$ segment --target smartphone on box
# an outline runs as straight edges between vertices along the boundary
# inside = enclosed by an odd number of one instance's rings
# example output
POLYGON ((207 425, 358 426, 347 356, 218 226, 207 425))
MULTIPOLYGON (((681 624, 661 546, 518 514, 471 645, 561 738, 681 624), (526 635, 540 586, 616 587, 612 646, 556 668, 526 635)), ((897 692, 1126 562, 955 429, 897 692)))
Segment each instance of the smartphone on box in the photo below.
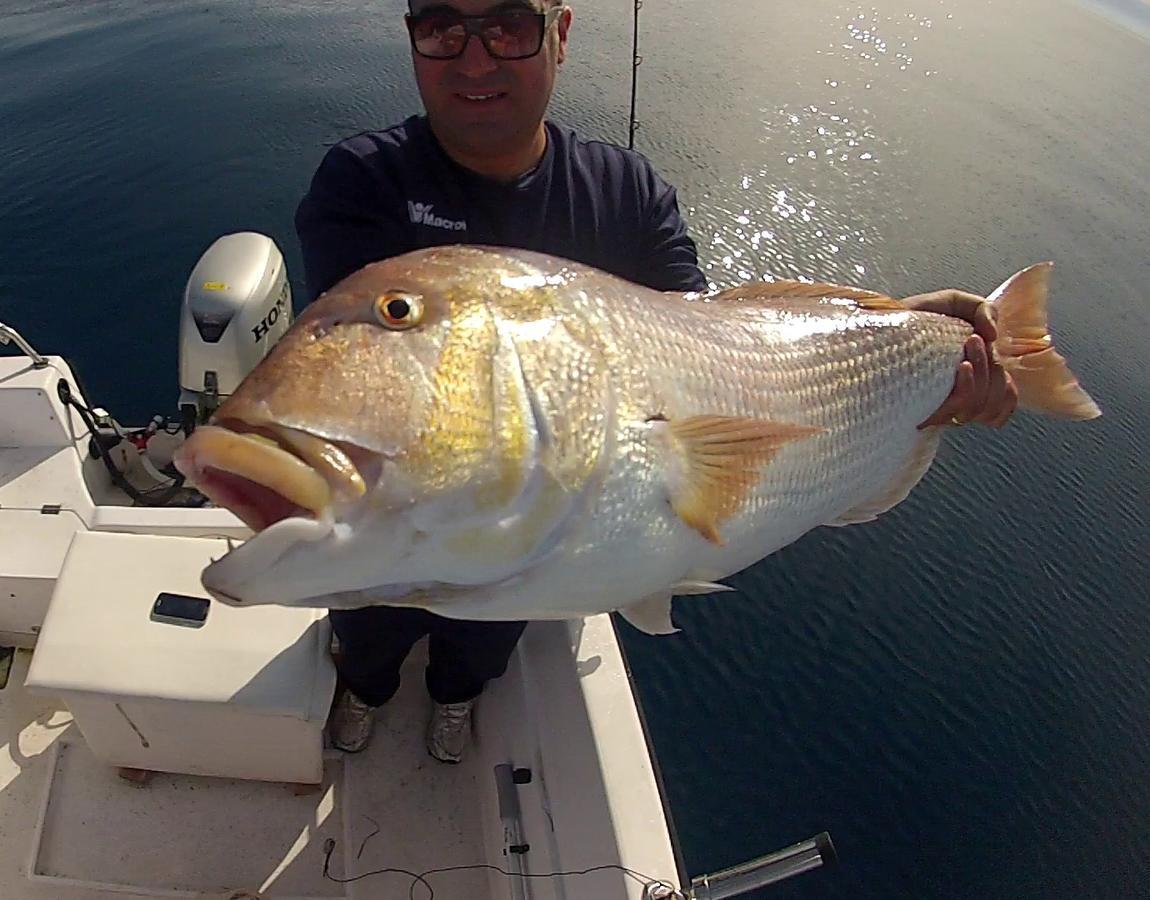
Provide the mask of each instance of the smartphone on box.
POLYGON ((202 626, 206 620, 211 602, 205 598, 166 592, 162 592, 157 595, 150 614, 151 621, 197 628, 202 626))

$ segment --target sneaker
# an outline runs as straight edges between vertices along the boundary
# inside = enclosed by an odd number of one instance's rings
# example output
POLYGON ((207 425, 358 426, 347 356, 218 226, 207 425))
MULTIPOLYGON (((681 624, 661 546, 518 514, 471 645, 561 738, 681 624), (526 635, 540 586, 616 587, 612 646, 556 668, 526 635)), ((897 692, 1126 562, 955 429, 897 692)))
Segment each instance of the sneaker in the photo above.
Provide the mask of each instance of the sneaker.
POLYGON ((349 690, 344 689, 332 708, 328 726, 329 736, 332 746, 340 750, 351 753, 360 752, 366 748, 370 740, 374 722, 374 707, 367 705, 349 690))
POLYGON ((447 704, 434 703, 426 735, 426 745, 430 755, 441 762, 450 763, 458 763, 461 759, 470 733, 472 712, 476 700, 447 704))

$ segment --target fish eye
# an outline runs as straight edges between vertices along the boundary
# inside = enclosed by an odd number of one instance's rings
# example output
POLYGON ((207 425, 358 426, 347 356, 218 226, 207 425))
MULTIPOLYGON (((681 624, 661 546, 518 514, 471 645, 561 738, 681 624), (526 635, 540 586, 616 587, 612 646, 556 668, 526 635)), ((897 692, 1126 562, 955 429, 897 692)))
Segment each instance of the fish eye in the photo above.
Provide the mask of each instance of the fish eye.
POLYGON ((420 324, 423 314, 423 304, 420 296, 400 291, 387 291, 375 299, 374 309, 377 320, 386 327, 393 330, 405 330, 420 324))

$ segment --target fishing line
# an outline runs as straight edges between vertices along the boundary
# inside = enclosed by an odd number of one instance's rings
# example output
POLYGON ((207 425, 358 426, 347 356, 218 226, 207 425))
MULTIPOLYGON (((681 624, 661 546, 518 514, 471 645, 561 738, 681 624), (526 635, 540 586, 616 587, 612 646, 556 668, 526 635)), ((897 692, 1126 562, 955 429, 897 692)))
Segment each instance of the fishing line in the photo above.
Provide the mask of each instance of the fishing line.
POLYGON ((643 60, 638 52, 639 32, 639 13, 644 0, 634 0, 633 13, 632 68, 630 103, 628 149, 634 149, 635 131, 641 126, 636 117, 636 108, 638 69, 643 60))

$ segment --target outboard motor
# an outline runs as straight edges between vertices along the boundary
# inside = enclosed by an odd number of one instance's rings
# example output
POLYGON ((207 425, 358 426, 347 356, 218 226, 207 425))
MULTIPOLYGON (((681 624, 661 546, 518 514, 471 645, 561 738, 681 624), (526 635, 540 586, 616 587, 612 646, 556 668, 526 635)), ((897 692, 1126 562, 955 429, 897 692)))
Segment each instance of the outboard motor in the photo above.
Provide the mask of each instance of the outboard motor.
POLYGON ((293 316, 290 287, 282 254, 272 239, 252 231, 221 236, 205 251, 191 273, 184 294, 180 321, 179 374, 181 391, 179 405, 185 424, 205 422, 224 397, 228 397, 289 327, 293 316))

